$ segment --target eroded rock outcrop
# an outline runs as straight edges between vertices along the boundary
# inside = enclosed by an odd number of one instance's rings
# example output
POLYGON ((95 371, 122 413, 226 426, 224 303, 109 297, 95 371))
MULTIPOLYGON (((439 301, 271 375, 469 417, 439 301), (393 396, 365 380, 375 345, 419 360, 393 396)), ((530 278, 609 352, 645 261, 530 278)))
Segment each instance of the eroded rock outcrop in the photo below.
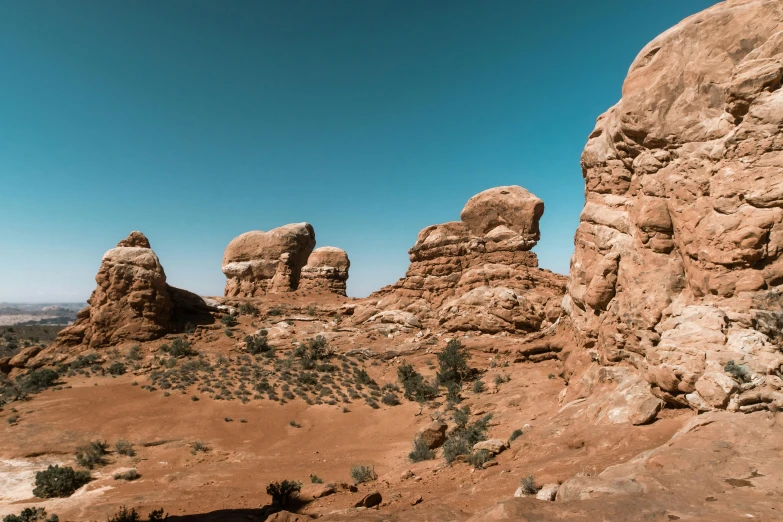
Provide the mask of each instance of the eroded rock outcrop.
POLYGON ((293 291, 299 287, 301 272, 314 248, 316 242, 313 227, 307 223, 299 223, 285 225, 266 232, 260 231, 253 231, 242 234, 231 241, 225 250, 222 269, 228 280, 225 289, 225 297, 256 297, 270 293, 277 293, 293 291))
POLYGON ((323 290, 345 296, 350 263, 347 253, 339 248, 327 246, 313 250, 301 272, 299 288, 305 290, 323 290))
POLYGON ((726 408, 750 411, 774 402, 783 407, 780 346, 783 309, 783 126, 783 3, 776 0, 726 1, 687 19, 654 40, 639 53, 624 82, 621 101, 599 118, 582 155, 586 202, 576 235, 565 307, 583 340, 583 347, 604 365, 628 360, 645 374, 657 395, 670 403, 701 409, 726 408), (731 359, 742 368, 732 377, 724 369, 731 359))
POLYGON ((109 346, 125 340, 148 341, 162 336, 167 332, 174 312, 174 304, 169 287, 166 283, 166 275, 157 256, 152 250, 146 237, 141 232, 132 232, 128 237, 104 255, 96 279, 97 285, 88 302, 89 306, 79 312, 75 323, 61 331, 55 344, 59 346, 85 345, 91 347, 109 346))
POLYGON ((536 255, 530 251, 540 237, 538 222, 544 211, 543 202, 521 186, 491 188, 471 198, 464 207, 460 221, 430 226, 421 231, 415 244, 409 251, 411 263, 405 278, 373 295, 375 310, 358 314, 362 318, 381 310, 397 310, 413 314, 427 325, 436 325, 449 331, 479 331, 488 333, 511 332, 533 332, 550 325, 560 315, 560 304, 565 284, 564 277, 539 268, 536 255))

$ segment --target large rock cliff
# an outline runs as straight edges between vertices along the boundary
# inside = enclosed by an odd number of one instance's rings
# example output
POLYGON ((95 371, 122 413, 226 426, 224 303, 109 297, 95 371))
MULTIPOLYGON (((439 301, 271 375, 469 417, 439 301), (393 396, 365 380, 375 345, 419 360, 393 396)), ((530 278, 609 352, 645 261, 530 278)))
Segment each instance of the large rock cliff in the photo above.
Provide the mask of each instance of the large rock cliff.
POLYGON ((657 395, 672 404, 688 405, 701 410, 725 408, 747 411, 766 407, 772 401, 783 407, 780 342, 783 323, 783 102, 783 3, 778 0, 740 0, 721 3, 687 19, 649 43, 634 60, 623 86, 621 101, 599 117, 581 158, 586 200, 576 235, 565 306, 588 354, 605 365, 627 361, 643 371, 657 395))

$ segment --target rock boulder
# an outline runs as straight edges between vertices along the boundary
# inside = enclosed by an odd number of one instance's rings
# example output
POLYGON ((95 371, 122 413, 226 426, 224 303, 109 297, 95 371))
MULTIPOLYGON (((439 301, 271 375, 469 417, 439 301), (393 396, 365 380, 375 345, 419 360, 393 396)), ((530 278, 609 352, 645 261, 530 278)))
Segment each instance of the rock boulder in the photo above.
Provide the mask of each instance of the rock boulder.
POLYGON ((225 293, 226 297, 255 297, 270 293, 290 292, 298 288, 302 269, 306 264, 316 242, 313 227, 306 222, 281 226, 267 232, 259 231, 247 232, 233 239, 225 250, 222 269, 227 278, 225 293))
POLYGON ((325 246, 313 250, 301 272, 299 289, 322 290, 346 296, 346 285, 350 263, 347 253, 343 250, 335 247, 325 246))

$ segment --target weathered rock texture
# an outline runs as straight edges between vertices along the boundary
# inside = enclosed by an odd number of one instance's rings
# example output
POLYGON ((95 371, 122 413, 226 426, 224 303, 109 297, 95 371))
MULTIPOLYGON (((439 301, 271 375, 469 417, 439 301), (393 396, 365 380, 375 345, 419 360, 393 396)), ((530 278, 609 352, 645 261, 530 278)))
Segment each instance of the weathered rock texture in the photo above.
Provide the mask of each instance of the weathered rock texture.
POLYGON ((255 297, 267 294, 293 291, 298 288, 302 269, 306 264, 316 242, 313 227, 307 223, 298 223, 285 225, 266 232, 260 231, 253 231, 242 234, 231 241, 225 250, 222 269, 228 280, 225 289, 225 297, 255 297))
MULTIPOLYGON (((409 251, 411 263, 405 278, 373 295, 376 310, 399 310, 414 314, 427 325, 437 325, 450 331, 513 332, 533 332, 550 325, 560 315, 560 302, 564 293, 565 277, 539 268, 536 255, 530 251, 540 237, 538 222, 544 211, 543 202, 521 186, 491 188, 471 198, 464 207, 460 221, 430 226, 421 231, 415 244, 409 251)), ((361 315, 372 315, 372 310, 361 315)))
POLYGON ((764 407, 772 401, 783 407, 780 346, 783 321, 783 176, 783 90, 783 3, 777 0, 740 0, 723 2, 678 24, 647 45, 633 62, 623 86, 621 101, 599 118, 582 155, 586 202, 576 235, 565 307, 591 356, 605 364, 627 361, 644 371, 656 394, 668 402, 702 409, 727 408, 747 411, 764 407), (730 359, 748 369, 747 379, 732 379, 723 369, 730 359))
POLYGON ((55 344, 61 346, 86 345, 92 347, 103 347, 127 340, 146 341, 160 337, 166 333, 173 315, 174 305, 164 270, 145 236, 139 232, 132 232, 128 237, 104 255, 96 280, 98 285, 90 297, 88 307, 80 311, 75 323, 61 331, 55 344))
POLYGON ((334 247, 327 246, 313 250, 301 272, 299 289, 324 290, 345 296, 350 262, 347 254, 344 250, 334 247))

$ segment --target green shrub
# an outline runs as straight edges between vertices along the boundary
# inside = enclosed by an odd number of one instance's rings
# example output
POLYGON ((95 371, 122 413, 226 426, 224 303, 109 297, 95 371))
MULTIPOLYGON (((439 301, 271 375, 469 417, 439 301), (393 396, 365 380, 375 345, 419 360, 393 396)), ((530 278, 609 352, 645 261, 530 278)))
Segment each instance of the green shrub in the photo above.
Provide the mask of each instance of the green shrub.
POLYGON ((509 439, 510 442, 512 442, 524 434, 522 429, 517 429, 512 432, 512 433, 509 439))
POLYGON ((256 355, 265 353, 274 349, 268 344, 268 340, 267 336, 261 335, 249 335, 245 337, 245 345, 246 351, 252 355, 256 355))
POLYGON ((303 427, 294 420, 292 420, 289 422, 289 426, 296 428, 300 428, 303 427))
POLYGON ((312 386, 318 384, 318 379, 317 375, 310 373, 303 372, 298 376, 297 381, 301 384, 307 386, 312 386))
POLYGON ((485 384, 482 380, 478 380, 474 382, 473 387, 473 392, 477 394, 482 393, 485 389, 485 384))
POLYGON ((313 369, 317 361, 324 360, 330 357, 331 353, 328 347, 325 337, 319 335, 305 343, 300 343, 298 347, 293 351, 293 356, 301 360, 302 367, 305 369, 313 369))
POLYGON ((76 460, 79 465, 86 468, 91 469, 98 465, 105 465, 105 456, 107 453, 108 443, 97 440, 88 443, 77 448, 76 456, 76 460))
POLYGON ((354 370, 354 379, 357 384, 366 385, 377 385, 376 381, 371 378, 367 372, 363 369, 354 370))
POLYGON ((413 400, 422 403, 434 399, 437 395, 437 386, 427 384, 422 375, 415 370, 409 363, 403 362, 398 368, 398 379, 403 387, 404 393, 404 397, 409 400, 413 400))
POLYGON ((324 482, 321 478, 314 474, 312 474, 310 475, 311 483, 317 484, 321 484, 324 482))
POLYGON ((159 508, 159 509, 151 511, 148 515, 148 522, 157 522, 162 521, 168 519, 168 515, 163 508, 159 508))
POLYGON ((279 316, 282 314, 282 310, 278 307, 273 307, 268 310, 267 313, 268 316, 279 316))
POLYGON ((160 349, 164 352, 167 353, 173 357, 184 357, 197 355, 197 352, 192 349, 189 341, 185 338, 181 338, 177 337, 172 341, 171 345, 167 344, 163 344, 160 349))
POLYGON ((377 475, 374 470, 373 466, 359 465, 355 465, 351 467, 350 474, 353 479, 355 484, 365 483, 366 482, 372 481, 377 479, 377 475))
POLYGON ((447 401, 453 404, 461 403, 462 399, 460 394, 461 390, 461 385, 454 381, 450 381, 447 386, 447 393, 446 397, 447 401))
POLYGON ((520 482, 520 486, 525 494, 530 495, 535 495, 539 491, 540 487, 537 486, 534 478, 531 474, 526 477, 522 478, 520 482))
POLYGON ((195 454, 197 452, 206 452, 210 449, 205 443, 197 441, 193 443, 191 449, 191 453, 195 454))
POLYGON ((455 433, 448 437, 443 446, 443 456, 445 461, 450 464, 460 455, 468 455, 472 449, 472 446, 468 444, 467 440, 463 433, 455 433))
POLYGON ((737 365, 733 360, 729 360, 724 367, 724 371, 730 375, 736 380, 740 382, 747 382, 751 380, 748 368, 743 365, 737 365))
POLYGON ((239 314, 248 315, 255 317, 259 315, 258 309, 253 305, 249 303, 243 303, 239 305, 238 310, 239 314))
POLYGON ((482 449, 469 454, 467 458, 467 462, 477 469, 483 469, 486 463, 493 459, 493 455, 487 449, 482 449))
POLYGON ((272 498, 272 505, 280 507, 286 507, 290 505, 292 500, 296 497, 301 489, 301 483, 296 481, 283 480, 282 482, 274 482, 269 484, 266 491, 272 498))
POLYGON ((99 355, 95 353, 89 353, 91 354, 77 356, 75 360, 70 363, 69 368, 71 370, 77 370, 85 368, 91 367, 97 364, 100 359, 99 355))
POLYGON ((456 429, 465 429, 469 420, 470 416, 470 406, 465 406, 462 408, 455 408, 452 412, 452 417, 456 425, 456 429))
POLYGON ((1 520, 4 522, 59 522, 59 518, 56 514, 52 514, 50 517, 46 518, 46 512, 44 508, 26 508, 21 511, 20 515, 7 515, 1 520))
POLYGON ((113 363, 109 366, 108 371, 112 375, 117 376, 122 375, 126 373, 126 365, 118 361, 113 363))
POLYGON ((496 386, 498 387, 502 384, 510 381, 510 376, 506 375, 498 374, 497 376, 496 374, 494 381, 496 386))
POLYGON ((127 456, 131 457, 135 456, 135 451, 131 442, 124 440, 118 440, 115 444, 115 450, 118 454, 127 456))
POLYGON ((121 480, 132 481, 136 480, 142 476, 135 470, 137 469, 132 469, 125 472, 114 474, 114 480, 121 480))
POLYGON ((59 378, 59 374, 54 370, 47 368, 43 368, 33 370, 23 377, 20 384, 23 390, 28 393, 36 393, 42 391, 56 383, 59 378))
MULTIPOLYGON (((108 522, 142 522, 140 514, 133 508, 129 510, 125 506, 121 506, 119 511, 114 515, 108 519, 108 522)), ((149 522, 157 522, 165 520, 169 517, 162 508, 161 509, 155 510, 149 513, 146 520, 149 522)))
POLYGON ((130 362, 141 360, 140 347, 138 344, 130 347, 130 348, 126 356, 126 360, 130 362))
POLYGON ((419 462, 427 460, 435 459, 435 454, 419 436, 414 441, 413 446, 413 450, 409 453, 408 457, 411 462, 419 462))
POLYGON ((449 436, 443 446, 443 457, 449 465, 460 455, 470 455, 475 444, 486 439, 486 433, 492 414, 488 414, 471 424, 468 424, 470 411, 467 406, 461 409, 456 408, 453 413, 453 418, 456 424, 455 428, 449 436))
POLYGON ((236 326, 238 322, 235 316, 231 315, 225 315, 219 320, 227 327, 232 327, 236 326))
POLYGON ((85 484, 91 480, 90 473, 86 471, 75 471, 70 467, 59 467, 58 465, 50 466, 47 469, 36 473, 35 486, 33 493, 36 497, 43 498, 68 497, 85 484))
POLYGON ((396 394, 389 392, 384 395, 381 399, 382 403, 389 406, 396 406, 400 404, 400 402, 396 394))
POLYGON ((438 383, 447 386, 451 383, 455 383, 460 384, 474 375, 475 369, 470 368, 467 363, 470 358, 470 354, 467 348, 462 345, 458 340, 454 339, 448 342, 444 350, 437 355, 439 370, 437 374, 438 383))

